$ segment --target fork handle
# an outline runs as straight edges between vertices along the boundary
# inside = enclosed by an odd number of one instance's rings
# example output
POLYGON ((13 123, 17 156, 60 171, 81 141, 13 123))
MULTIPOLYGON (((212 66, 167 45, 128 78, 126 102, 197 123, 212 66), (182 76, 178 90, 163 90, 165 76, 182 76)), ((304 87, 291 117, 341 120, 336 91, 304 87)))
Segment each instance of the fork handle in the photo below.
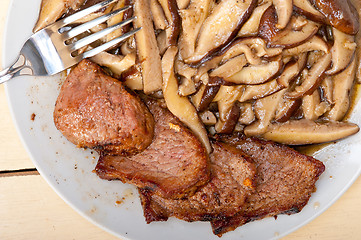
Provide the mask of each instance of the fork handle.
POLYGON ((25 67, 27 66, 23 63, 22 62, 19 66, 19 59, 21 58, 18 58, 12 66, 5 69, 0 72, 0 84, 1 84, 8 81, 14 77, 18 75, 20 75, 20 71, 25 67))

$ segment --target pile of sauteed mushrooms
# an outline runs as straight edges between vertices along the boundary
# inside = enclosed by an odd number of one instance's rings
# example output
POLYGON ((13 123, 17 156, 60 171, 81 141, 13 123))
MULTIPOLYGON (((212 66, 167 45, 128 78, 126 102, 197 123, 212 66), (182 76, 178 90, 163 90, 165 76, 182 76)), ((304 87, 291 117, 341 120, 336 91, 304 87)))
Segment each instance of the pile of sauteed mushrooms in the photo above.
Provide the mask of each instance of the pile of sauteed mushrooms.
MULTIPOLYGON (((349 0, 331 0, 327 1, 315 0, 120 0, 101 11, 108 12, 133 3, 132 8, 93 28, 91 32, 98 31, 132 16, 137 17, 133 25, 124 27, 100 40, 106 42, 128 31, 133 27, 143 27, 136 35, 120 45, 115 47, 92 58, 93 61, 106 68, 115 77, 121 80, 131 89, 162 98, 169 110, 191 129, 201 140, 209 152, 211 151, 208 134, 242 132, 247 136, 255 136, 290 145, 312 144, 333 141, 352 135, 359 131, 359 126, 343 121, 350 107, 354 86, 357 82, 356 73, 359 67, 356 38, 359 28, 359 17, 355 8, 349 0)), ((43 0, 39 19, 34 32, 75 11, 100 1, 94 0, 43 0)), ((78 22, 81 23, 97 17, 100 13, 94 13, 78 22)))

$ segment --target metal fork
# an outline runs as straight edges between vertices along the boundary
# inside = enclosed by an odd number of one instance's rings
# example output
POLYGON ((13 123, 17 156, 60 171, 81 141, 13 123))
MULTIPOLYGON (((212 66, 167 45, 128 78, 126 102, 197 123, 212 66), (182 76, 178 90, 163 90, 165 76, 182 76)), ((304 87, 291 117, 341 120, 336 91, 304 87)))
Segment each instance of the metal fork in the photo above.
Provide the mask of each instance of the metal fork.
POLYGON ((125 40, 141 29, 139 28, 135 29, 126 33, 121 36, 103 44, 77 55, 73 54, 78 50, 94 42, 121 27, 134 21, 136 17, 129 18, 119 23, 85 37, 72 43, 66 43, 71 39, 99 24, 104 22, 110 18, 127 10, 132 7, 130 5, 103 15, 95 19, 72 28, 67 26, 82 18, 103 8, 119 0, 106 0, 78 12, 54 23, 32 35, 25 43, 20 52, 19 56, 13 65, 5 69, 0 72, 0 84, 6 82, 14 77, 23 75, 44 76, 53 75, 62 71, 80 62, 82 59, 91 57, 116 45, 125 40))

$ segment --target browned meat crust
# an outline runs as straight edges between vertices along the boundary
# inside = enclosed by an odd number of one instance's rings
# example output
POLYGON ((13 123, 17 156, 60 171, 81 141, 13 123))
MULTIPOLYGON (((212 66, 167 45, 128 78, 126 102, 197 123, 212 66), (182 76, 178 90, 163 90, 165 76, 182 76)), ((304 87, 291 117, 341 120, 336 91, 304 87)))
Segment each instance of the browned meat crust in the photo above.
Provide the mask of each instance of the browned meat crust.
POLYGON ((173 115, 166 109, 162 108, 153 100, 147 100, 147 105, 154 116, 155 124, 154 138, 152 144, 144 151, 134 156, 129 157, 102 155, 100 158, 96 167, 96 171, 99 177, 110 180, 117 179, 134 184, 139 187, 147 189, 154 193, 166 198, 178 198, 193 194, 198 187, 203 185, 209 181, 210 170, 209 169, 209 158, 207 152, 198 138, 173 115))
POLYGON ((88 60, 83 60, 71 71, 63 85, 57 100, 54 112, 54 122, 56 126, 68 140, 80 147, 85 147, 92 148, 114 154, 133 154, 142 151, 152 142, 154 130, 154 122, 153 117, 143 102, 137 96, 126 89, 121 82, 109 76, 96 64, 88 60))
POLYGON ((218 142, 212 144, 214 151, 210 156, 212 177, 211 181, 197 191, 193 196, 186 198, 177 200, 167 199, 151 194, 146 190, 142 189, 139 190, 145 218, 148 223, 155 221, 162 221, 166 220, 171 216, 188 221, 210 221, 216 219, 220 219, 227 216, 232 216, 242 208, 246 199, 254 190, 253 183, 256 171, 253 161, 248 158, 243 152, 230 145, 218 142))
POLYGON ((212 222, 212 227, 215 234, 220 235, 226 232, 233 230, 239 226, 253 220, 285 213, 290 214, 299 212, 307 203, 311 195, 316 189, 315 184, 319 177, 325 170, 323 163, 311 157, 301 154, 294 150, 286 146, 269 141, 265 141, 254 138, 247 138, 241 135, 236 134, 232 136, 223 135, 218 137, 219 140, 232 144, 254 159, 257 169, 256 186, 255 193, 249 196, 242 210, 235 216, 212 222))

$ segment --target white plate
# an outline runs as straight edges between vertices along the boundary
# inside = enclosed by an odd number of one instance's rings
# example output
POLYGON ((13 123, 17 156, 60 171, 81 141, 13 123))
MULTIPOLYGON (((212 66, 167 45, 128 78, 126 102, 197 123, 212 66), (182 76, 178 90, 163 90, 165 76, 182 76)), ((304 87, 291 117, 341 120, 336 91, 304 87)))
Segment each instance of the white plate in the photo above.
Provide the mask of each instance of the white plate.
MULTIPOLYGON (((201 222, 189 223, 172 218, 165 222, 146 224, 144 218, 137 192, 134 187, 116 181, 110 182, 99 179, 92 171, 97 161, 97 154, 77 148, 66 140, 56 129, 53 123, 52 116, 55 101, 58 94, 60 84, 64 76, 58 75, 50 78, 30 77, 19 77, 6 84, 6 89, 11 110, 19 133, 27 150, 40 173, 59 195, 70 205, 82 215, 94 223, 117 236, 134 240, 151 239, 163 240, 192 239, 201 240, 220 239, 213 235, 209 224, 201 222), (35 121, 31 120, 32 113, 36 114, 35 121)), ((339 198, 360 174, 361 168, 361 137, 360 133, 345 140, 329 146, 323 149, 314 156, 325 163, 326 169, 317 184, 318 191, 313 194, 308 204, 301 213, 289 216, 283 215, 276 219, 270 218, 250 223, 224 235, 221 239, 270 239, 282 237, 305 224, 320 214, 339 198)), ((10 4, 8 19, 5 34, 3 62, 7 65, 14 61, 24 42, 31 32, 37 17, 40 0, 13 0, 10 4)), ((361 126, 361 104, 358 104, 349 120, 361 126)))

